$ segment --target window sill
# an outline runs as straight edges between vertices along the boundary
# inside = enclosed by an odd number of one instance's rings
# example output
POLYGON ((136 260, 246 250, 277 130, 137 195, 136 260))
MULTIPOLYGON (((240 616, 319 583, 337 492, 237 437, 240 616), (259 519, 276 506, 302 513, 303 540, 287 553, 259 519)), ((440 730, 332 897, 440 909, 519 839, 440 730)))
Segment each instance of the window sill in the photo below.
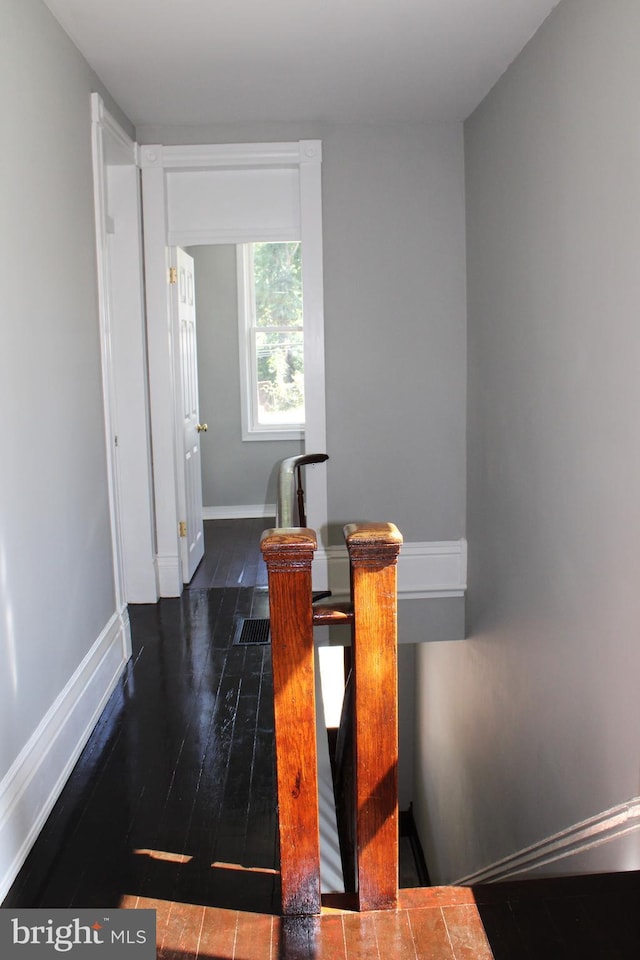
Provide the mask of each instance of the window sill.
POLYGON ((305 435, 303 427, 296 429, 276 429, 249 431, 243 430, 242 437, 242 441, 272 441, 295 440, 303 440, 305 435))

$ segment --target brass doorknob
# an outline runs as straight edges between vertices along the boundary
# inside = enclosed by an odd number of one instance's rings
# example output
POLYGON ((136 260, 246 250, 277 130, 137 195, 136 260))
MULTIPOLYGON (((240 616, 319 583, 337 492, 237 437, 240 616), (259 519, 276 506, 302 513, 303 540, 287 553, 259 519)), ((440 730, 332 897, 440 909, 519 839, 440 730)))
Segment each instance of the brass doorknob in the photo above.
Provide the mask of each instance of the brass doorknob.
POLYGON ((196 428, 198 433, 205 432, 207 432, 208 428, 208 426, 205 422, 204 424, 198 424, 196 428))

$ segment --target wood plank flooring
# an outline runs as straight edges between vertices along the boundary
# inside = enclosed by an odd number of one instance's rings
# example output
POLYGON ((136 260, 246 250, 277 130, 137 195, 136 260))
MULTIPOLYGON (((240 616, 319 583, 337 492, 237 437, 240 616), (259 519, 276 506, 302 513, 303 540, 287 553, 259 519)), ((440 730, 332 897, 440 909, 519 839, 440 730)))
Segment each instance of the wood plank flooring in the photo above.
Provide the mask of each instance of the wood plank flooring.
POLYGON ((401 893, 400 910, 359 914, 338 905, 342 898, 336 897, 332 905, 325 906, 321 916, 312 918, 283 918, 236 911, 161 902, 137 898, 124 902, 128 907, 156 909, 157 915, 157 956, 163 960, 177 960, 191 958, 228 960, 377 960, 491 960, 492 954, 470 891, 450 888, 432 888, 401 893))
POLYGON ((273 740, 273 700, 269 645, 235 646, 232 642, 239 617, 268 617, 266 574, 258 546, 265 520, 207 523, 208 552, 190 588, 178 599, 130 607, 133 657, 6 901, 7 905, 64 907, 117 906, 123 894, 272 913, 280 908, 273 740))
POLYGON ((194 575, 188 589, 201 589, 229 587, 267 587, 267 572, 259 547, 260 539, 263 531, 275 524, 275 518, 255 518, 242 520, 227 520, 207 521, 204 525, 205 555, 194 575))

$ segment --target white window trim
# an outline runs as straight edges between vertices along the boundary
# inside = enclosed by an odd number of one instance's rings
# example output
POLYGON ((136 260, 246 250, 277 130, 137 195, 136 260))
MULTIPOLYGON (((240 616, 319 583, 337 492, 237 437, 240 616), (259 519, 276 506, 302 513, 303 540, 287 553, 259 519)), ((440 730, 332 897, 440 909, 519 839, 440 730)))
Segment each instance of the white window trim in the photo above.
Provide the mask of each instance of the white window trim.
POLYGON ((304 439, 305 433, 304 425, 294 425, 288 429, 278 425, 270 426, 258 423, 257 392, 254 376, 256 369, 255 336, 252 336, 252 319, 255 315, 255 292, 252 280, 253 274, 249 257, 250 244, 237 244, 236 249, 239 355, 241 398, 242 441, 300 440, 304 439))

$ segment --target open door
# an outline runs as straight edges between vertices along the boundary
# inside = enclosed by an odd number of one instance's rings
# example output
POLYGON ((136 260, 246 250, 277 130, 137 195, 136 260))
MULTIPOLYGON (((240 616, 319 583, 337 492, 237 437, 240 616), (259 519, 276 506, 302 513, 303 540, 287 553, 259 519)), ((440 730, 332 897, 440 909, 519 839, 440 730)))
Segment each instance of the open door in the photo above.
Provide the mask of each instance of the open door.
POLYGON ((189 583, 204 554, 204 529, 203 524, 200 437, 208 426, 199 422, 195 297, 194 282, 194 260, 183 250, 177 246, 173 251, 172 261, 175 270, 173 288, 173 314, 175 326, 177 372, 176 377, 178 444, 180 463, 178 486, 180 514, 180 538, 183 581, 189 583))

